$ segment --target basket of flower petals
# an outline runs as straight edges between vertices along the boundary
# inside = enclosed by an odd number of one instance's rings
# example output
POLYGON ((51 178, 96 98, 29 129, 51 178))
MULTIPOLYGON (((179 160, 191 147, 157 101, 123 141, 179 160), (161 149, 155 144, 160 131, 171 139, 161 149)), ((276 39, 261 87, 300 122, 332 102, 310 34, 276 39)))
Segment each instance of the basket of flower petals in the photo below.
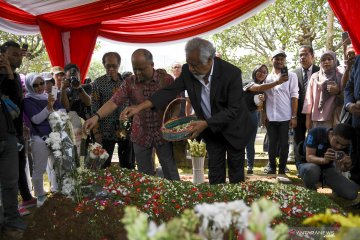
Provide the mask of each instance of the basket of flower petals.
POLYGON ((184 98, 176 98, 169 103, 164 113, 162 125, 161 130, 163 138, 168 141, 178 141, 188 139, 190 138, 192 134, 191 129, 192 129, 191 122, 199 120, 198 119, 196 115, 189 115, 189 116, 173 118, 165 122, 165 117, 167 112, 169 108, 175 101, 180 100, 187 100, 184 98))

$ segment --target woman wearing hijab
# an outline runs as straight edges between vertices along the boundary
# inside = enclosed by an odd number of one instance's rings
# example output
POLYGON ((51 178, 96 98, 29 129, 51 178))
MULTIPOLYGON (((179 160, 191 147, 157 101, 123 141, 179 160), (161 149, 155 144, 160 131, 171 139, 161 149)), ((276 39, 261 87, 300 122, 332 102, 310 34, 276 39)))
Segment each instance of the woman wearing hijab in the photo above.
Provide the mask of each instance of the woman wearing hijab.
MULTIPOLYGON (((53 95, 45 93, 45 81, 43 77, 36 73, 31 73, 26 76, 25 83, 27 91, 24 101, 24 112, 30 121, 31 123, 31 145, 33 160, 33 168, 32 181, 34 188, 34 192, 37 199, 37 204, 39 208, 42 205, 46 199, 45 192, 43 186, 43 175, 46 169, 47 163, 49 158, 50 165, 53 165, 54 159, 51 152, 46 145, 45 141, 44 141, 51 131, 51 128, 48 119, 50 113, 61 108, 59 100, 55 101, 53 95)), ((56 179, 52 179, 51 182, 56 185, 56 179)), ((55 173, 51 175, 55 177, 55 173)), ((55 190, 58 186, 54 186, 55 190)))
MULTIPOLYGON (((252 81, 245 85, 243 89, 245 93, 245 99, 253 121, 257 126, 259 123, 259 116, 258 112, 264 110, 263 105, 265 100, 265 96, 263 93, 263 91, 270 89, 282 83, 280 80, 271 83, 263 84, 263 82, 266 78, 268 74, 268 69, 266 65, 262 64, 255 67, 252 74, 252 81)), ((247 163, 248 168, 247 173, 252 175, 253 170, 255 151, 255 147, 254 147, 257 131, 257 129, 255 129, 251 136, 249 143, 246 147, 247 163)))
POLYGON ((337 106, 337 95, 341 93, 341 84, 342 74, 337 69, 337 61, 335 53, 328 50, 321 55, 320 62, 320 71, 313 74, 310 79, 306 93, 302 113, 306 115, 306 128, 309 129, 316 127, 322 127, 329 128, 333 127, 334 118, 338 118, 338 111, 334 111, 337 106))

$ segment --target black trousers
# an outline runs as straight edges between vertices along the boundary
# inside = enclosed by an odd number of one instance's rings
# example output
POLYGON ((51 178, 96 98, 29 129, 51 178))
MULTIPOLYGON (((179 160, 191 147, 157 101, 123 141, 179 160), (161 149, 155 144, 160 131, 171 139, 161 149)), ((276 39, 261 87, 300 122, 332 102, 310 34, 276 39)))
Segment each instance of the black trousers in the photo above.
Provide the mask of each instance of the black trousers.
POLYGON ((279 141, 280 151, 279 170, 280 170, 284 171, 286 166, 288 155, 289 150, 288 137, 289 125, 289 121, 284 121, 278 122, 274 121, 270 121, 267 127, 267 131, 269 139, 269 159, 270 167, 272 170, 276 170, 276 152, 277 144, 279 141))
MULTIPOLYGON (((25 145, 22 150, 23 151, 18 152, 19 166, 19 176, 18 185, 20 194, 23 200, 24 201, 28 201, 32 199, 32 196, 29 189, 28 184, 25 168, 26 168, 26 160, 25 145)), ((22 142, 20 139, 20 143, 24 145, 25 144, 23 140, 22 142)))
POLYGON ((206 148, 208 153, 208 157, 209 179, 210 184, 220 184, 226 182, 226 166, 228 166, 228 175, 230 183, 237 183, 241 182, 245 180, 244 174, 245 152, 245 147, 241 149, 237 149, 232 146, 221 134, 215 134, 208 130, 204 136, 204 139, 206 143, 206 148))
POLYGON ((298 117, 297 122, 297 126, 298 127, 294 128, 294 140, 295 144, 299 144, 300 142, 305 140, 306 132, 306 115, 304 114, 300 114, 298 117))
POLYGON ((351 154, 352 164, 353 166, 350 171, 351 175, 350 179, 354 181, 358 184, 360 185, 360 128, 356 128, 355 131, 356 131, 356 135, 352 143, 352 149, 351 154))
POLYGON ((103 148, 107 151, 109 155, 108 159, 104 162, 103 168, 107 168, 111 165, 111 161, 116 143, 118 144, 118 148, 119 166, 123 168, 134 169, 135 165, 135 158, 133 150, 132 142, 128 139, 124 139, 126 140, 115 141, 103 140, 102 143, 103 148))

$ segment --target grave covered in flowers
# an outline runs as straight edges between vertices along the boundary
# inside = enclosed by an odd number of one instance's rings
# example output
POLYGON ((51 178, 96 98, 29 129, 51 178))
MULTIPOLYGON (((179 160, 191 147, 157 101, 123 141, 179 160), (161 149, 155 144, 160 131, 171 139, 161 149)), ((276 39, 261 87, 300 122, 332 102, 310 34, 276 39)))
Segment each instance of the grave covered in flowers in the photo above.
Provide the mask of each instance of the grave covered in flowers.
POLYGON ((75 232, 87 239, 127 239, 122 221, 125 206, 134 206, 142 212, 147 214, 148 219, 160 224, 181 216, 186 209, 194 209, 197 204, 234 201, 241 200, 248 206, 263 197, 277 204, 280 210, 280 214, 270 222, 273 227, 282 223, 292 227, 302 225, 303 220, 318 213, 323 213, 327 208, 336 213, 342 213, 342 209, 336 204, 325 196, 298 186, 271 183, 260 181, 253 181, 236 184, 225 184, 217 185, 201 184, 195 185, 189 182, 170 181, 163 179, 145 175, 135 171, 115 167, 95 172, 83 170, 79 173, 77 182, 81 185, 72 189, 81 189, 81 191, 73 191, 69 196, 75 200, 57 195, 49 200, 35 213, 34 222, 30 225, 26 235, 46 239, 85 239, 74 237, 75 232), (43 216, 47 216, 45 222, 43 216), (52 236, 61 236, 56 238, 52 236), (47 238, 43 236, 51 236, 47 238))

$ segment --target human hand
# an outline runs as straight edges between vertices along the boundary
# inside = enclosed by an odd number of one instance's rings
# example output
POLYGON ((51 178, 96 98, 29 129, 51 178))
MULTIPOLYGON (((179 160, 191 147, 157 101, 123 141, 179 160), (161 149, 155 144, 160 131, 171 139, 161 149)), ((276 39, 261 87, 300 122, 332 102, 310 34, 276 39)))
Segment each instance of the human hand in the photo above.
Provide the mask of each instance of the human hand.
POLYGON ((339 163, 337 163, 340 168, 340 169, 342 172, 346 172, 346 171, 350 170, 351 166, 352 166, 352 162, 350 156, 346 155, 343 158, 337 161, 339 163))
POLYGON ((348 110, 351 114, 358 115, 360 116, 360 103, 351 103, 348 108, 348 110))
POLYGON ((54 96, 50 93, 49 95, 48 93, 48 101, 47 108, 50 112, 54 111, 53 106, 55 102, 55 100, 54 96))
POLYGON ((356 55, 354 51, 350 51, 348 52, 347 53, 347 68, 351 68, 355 60, 356 55))
POLYGON ((4 69, 2 70, 4 74, 8 74, 9 76, 9 78, 13 79, 13 74, 9 74, 12 73, 12 70, 6 53, 0 53, 0 68, 4 69))
POLYGON ((330 94, 335 95, 339 93, 340 91, 339 87, 338 86, 335 82, 329 82, 327 85, 327 90, 330 94))
POLYGON ((201 132, 203 132, 208 126, 207 122, 204 120, 200 120, 202 121, 194 121, 189 124, 191 126, 190 130, 192 134, 191 137, 191 139, 195 138, 199 136, 201 132))
POLYGON ((335 161, 336 160, 335 155, 335 150, 331 149, 333 148, 328 148, 324 155, 324 164, 327 164, 331 162, 331 161, 335 161))
POLYGON ((289 78, 288 75, 281 75, 279 79, 277 81, 278 84, 281 84, 288 81, 289 78))
POLYGON ((290 128, 296 128, 297 126, 297 119, 296 118, 292 118, 290 121, 290 128))
POLYGON ((83 132, 87 134, 87 135, 89 134, 91 129, 95 127, 99 119, 97 115, 94 115, 94 116, 85 121, 84 125, 83 126, 83 132))
POLYGON ((130 118, 136 114, 138 114, 140 111, 140 107, 139 109, 138 105, 135 105, 127 107, 121 112, 120 116, 120 120, 125 120, 129 118, 130 118))
POLYGON ((64 77, 61 82, 61 90, 66 90, 70 85, 69 80, 64 77))

